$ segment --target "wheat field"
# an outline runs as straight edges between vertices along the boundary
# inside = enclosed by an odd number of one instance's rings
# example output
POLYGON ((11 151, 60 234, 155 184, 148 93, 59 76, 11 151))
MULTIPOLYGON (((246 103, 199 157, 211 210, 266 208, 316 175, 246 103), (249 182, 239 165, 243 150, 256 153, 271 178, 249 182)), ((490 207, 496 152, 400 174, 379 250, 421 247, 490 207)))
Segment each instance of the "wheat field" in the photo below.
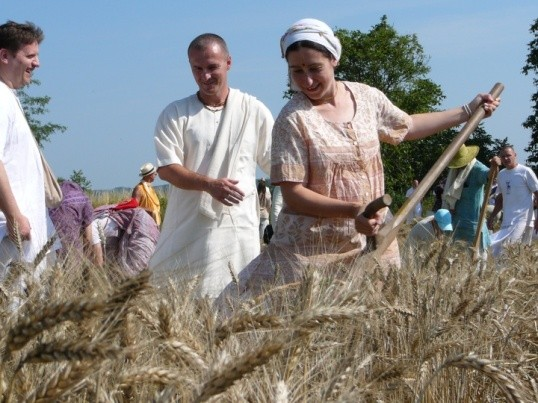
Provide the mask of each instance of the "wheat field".
POLYGON ((490 262, 479 271, 465 252, 441 243, 426 253, 417 253, 398 270, 390 270, 386 277, 373 261, 357 262, 355 267, 328 266, 322 269, 307 269, 303 282, 273 288, 255 299, 245 301, 226 318, 216 315, 211 301, 195 298, 196 279, 184 284, 154 284, 148 271, 135 278, 125 278, 115 266, 94 267, 86 262, 58 262, 37 281, 31 276, 32 266, 17 264, 0 289, 0 395, 3 402, 123 402, 127 401, 178 402, 469 402, 538 402, 538 281, 537 270, 538 245, 512 248, 505 262, 490 262), (25 292, 18 291, 16 275, 25 279, 25 292), (356 270, 364 272, 362 276, 333 275, 356 270), (18 310, 13 310, 13 300, 20 303, 18 310))

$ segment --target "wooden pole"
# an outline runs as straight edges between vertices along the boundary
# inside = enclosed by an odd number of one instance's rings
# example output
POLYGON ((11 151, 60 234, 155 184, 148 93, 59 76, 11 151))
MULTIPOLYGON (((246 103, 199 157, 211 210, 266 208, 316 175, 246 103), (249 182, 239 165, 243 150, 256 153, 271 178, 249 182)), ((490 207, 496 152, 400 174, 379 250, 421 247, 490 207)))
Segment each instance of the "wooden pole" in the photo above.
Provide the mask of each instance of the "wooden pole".
MULTIPOLYGON (((388 247, 396 237, 399 227, 418 202, 422 199, 433 184, 447 166, 459 149, 465 142, 476 128, 485 115, 484 109, 480 106, 474 112, 459 133, 450 144, 420 183, 411 196, 407 199, 391 221, 385 224, 380 230, 377 236, 377 248, 374 253, 381 255, 388 247)), ((504 89, 503 83, 496 83, 490 92, 493 98, 497 98, 504 89)))

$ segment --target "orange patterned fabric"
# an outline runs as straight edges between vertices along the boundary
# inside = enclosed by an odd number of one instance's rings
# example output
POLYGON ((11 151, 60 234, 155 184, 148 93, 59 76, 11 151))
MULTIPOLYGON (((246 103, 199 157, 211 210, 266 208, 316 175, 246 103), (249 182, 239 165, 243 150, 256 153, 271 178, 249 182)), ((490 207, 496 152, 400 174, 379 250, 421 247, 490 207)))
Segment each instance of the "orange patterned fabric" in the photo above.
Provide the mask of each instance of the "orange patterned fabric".
MULTIPOLYGON (((282 182, 300 182, 306 187, 322 195, 346 201, 356 201, 364 205, 384 194, 384 176, 380 150, 380 141, 396 145, 400 143, 407 133, 410 122, 409 115, 397 108, 377 89, 360 83, 343 82, 356 104, 356 112, 352 122, 340 123, 328 122, 313 108, 308 98, 301 93, 296 94, 280 113, 273 130, 272 162, 271 179, 274 184, 282 182)), ((279 229, 271 241, 281 247, 294 248, 299 253, 305 255, 319 255, 320 248, 326 253, 341 253, 364 248, 366 238, 354 230, 354 219, 315 218, 296 214, 284 207, 279 218, 279 229)))

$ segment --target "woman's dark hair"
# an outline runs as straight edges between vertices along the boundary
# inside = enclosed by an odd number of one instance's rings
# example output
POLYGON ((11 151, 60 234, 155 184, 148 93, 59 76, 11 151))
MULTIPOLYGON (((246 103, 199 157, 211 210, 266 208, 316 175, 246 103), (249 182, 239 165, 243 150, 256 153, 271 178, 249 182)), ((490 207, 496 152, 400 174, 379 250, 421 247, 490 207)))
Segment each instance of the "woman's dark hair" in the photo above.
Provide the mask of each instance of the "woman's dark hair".
POLYGON ((307 40, 303 40, 292 43, 286 50, 285 55, 287 61, 288 56, 290 51, 296 51, 302 48, 307 48, 315 50, 325 55, 328 59, 333 60, 335 59, 334 55, 326 48, 322 45, 318 44, 318 43, 307 40))

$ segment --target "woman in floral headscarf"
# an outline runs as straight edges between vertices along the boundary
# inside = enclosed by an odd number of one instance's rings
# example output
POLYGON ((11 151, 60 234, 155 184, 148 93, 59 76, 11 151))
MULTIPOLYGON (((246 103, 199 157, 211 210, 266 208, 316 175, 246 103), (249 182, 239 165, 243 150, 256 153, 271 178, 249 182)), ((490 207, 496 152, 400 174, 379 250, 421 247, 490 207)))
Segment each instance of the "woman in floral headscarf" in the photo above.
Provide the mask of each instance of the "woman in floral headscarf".
MULTIPOLYGON (((327 24, 314 19, 303 19, 292 25, 283 36, 280 43, 282 56, 287 61, 292 88, 297 92, 281 111, 275 123, 273 130, 271 182, 281 187, 285 205, 278 218, 278 228, 267 250, 249 265, 242 273, 242 287, 255 293, 265 281, 287 282, 300 280, 307 265, 338 261, 350 261, 359 255, 366 245, 366 236, 376 235, 387 214, 387 209, 380 211, 370 220, 359 214, 368 203, 384 194, 384 176, 379 143, 384 142, 396 145, 403 141, 422 139, 443 130, 464 123, 476 108, 483 107, 489 116, 500 103, 488 94, 479 94, 467 105, 440 112, 410 115, 397 108, 381 91, 361 83, 337 81, 334 73, 341 55, 341 43, 327 24), (275 279, 275 272, 281 278, 275 279)), ((396 240, 387 250, 384 257, 386 263, 400 265, 396 240)))

